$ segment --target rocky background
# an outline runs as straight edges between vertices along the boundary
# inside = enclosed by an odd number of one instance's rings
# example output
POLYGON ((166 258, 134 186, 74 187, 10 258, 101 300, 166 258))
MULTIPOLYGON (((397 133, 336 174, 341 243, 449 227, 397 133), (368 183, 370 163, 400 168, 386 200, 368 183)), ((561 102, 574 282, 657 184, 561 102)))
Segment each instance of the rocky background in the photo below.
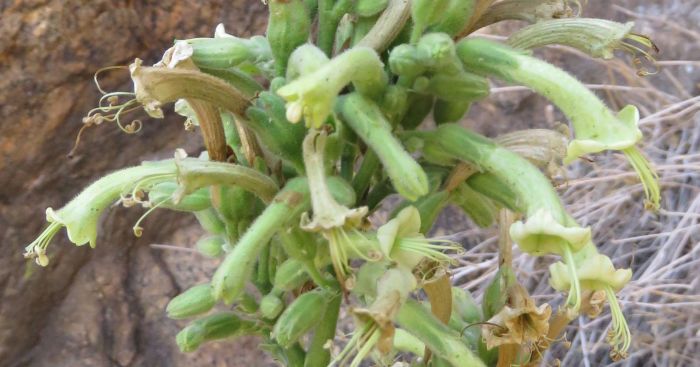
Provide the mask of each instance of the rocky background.
MULTIPOLYGON (((154 63, 174 39, 213 34, 214 25, 223 22, 230 33, 244 36, 264 31, 267 11, 259 0, 155 1, 108 0, 0 0, 0 263, 0 366, 152 366, 260 366, 269 364, 257 350, 257 340, 247 339, 204 346, 198 353, 184 355, 178 351, 173 338, 183 324, 166 318, 163 310, 171 297, 206 278, 216 263, 188 250, 200 234, 190 218, 172 213, 156 213, 144 221, 145 235, 136 239, 130 229, 142 211, 114 208, 103 219, 97 249, 72 247, 63 234, 56 236, 49 252, 52 262, 42 270, 22 258, 22 249, 43 229, 45 207, 60 207, 94 179, 117 168, 170 156, 175 148, 183 147, 192 155, 202 150, 198 135, 184 131, 181 119, 145 120, 142 132, 128 136, 109 124, 86 130, 75 156, 68 158, 85 113, 96 105, 99 95, 91 79, 99 67, 128 64, 136 57, 154 63)), ((629 9, 627 13, 606 1, 590 0, 586 14, 619 20, 637 19, 642 31, 653 36, 663 51, 663 60, 685 60, 680 64, 671 62, 661 76, 638 81, 623 60, 606 68, 575 55, 559 52, 547 54, 549 60, 574 72, 587 83, 627 83, 637 90, 601 89, 607 103, 639 102, 644 116, 683 100, 696 102, 647 122, 656 130, 644 130, 650 136, 660 136, 654 158, 667 160, 669 167, 665 194, 668 216, 656 219, 642 213, 639 188, 623 191, 625 196, 592 214, 587 208, 596 200, 620 188, 620 184, 601 194, 576 181, 562 191, 567 202, 575 206, 577 218, 589 218, 606 237, 620 238, 619 218, 634 218, 623 232, 628 237, 681 230, 670 244, 651 239, 628 245, 635 251, 647 243, 666 249, 673 245, 683 265, 697 260, 691 247, 700 240, 697 227, 700 209, 697 172, 677 170, 681 163, 696 164, 700 142, 700 122, 689 108, 697 105, 700 59, 700 4, 685 0, 634 0, 614 2, 629 9), (671 146, 675 155, 659 155, 671 146), (670 124, 675 134, 661 134, 670 124)), ((635 350, 642 352, 627 365, 694 365, 700 349, 697 339, 697 303, 700 286, 695 276, 670 274, 687 288, 676 296, 644 301, 659 307, 633 309, 652 318, 640 318, 635 350)), ((513 125, 547 127, 560 119, 544 99, 527 92, 502 89, 473 111, 468 123, 491 136, 513 125)), ((459 217, 444 215, 438 234, 459 233, 467 249, 488 239, 492 231, 477 232, 459 217)), ((572 177, 592 176, 595 182, 630 168, 612 158, 574 167, 572 177), (595 172, 616 163, 612 170, 595 172)), ((455 282, 474 291, 496 265, 484 263, 475 271, 468 261, 455 271, 455 282)), ((130 90, 128 73, 116 71, 102 77, 105 90, 130 90)), ((601 343, 578 349, 576 340, 567 365, 587 365, 589 353, 606 349, 601 343)), ((530 288, 547 289, 546 278, 528 278, 530 288)), ((637 300, 633 284, 628 305, 637 300)), ((490 259, 489 246, 479 246, 490 259)))
MULTIPOLYGON (((45 270, 29 265, 21 256, 22 249, 44 227, 44 207, 60 207, 94 179, 117 168, 139 164, 142 160, 169 157, 178 146, 196 154, 201 144, 197 134, 184 132, 181 120, 145 121, 142 132, 128 136, 109 124, 86 130, 75 156, 68 158, 85 113, 96 105, 99 95, 92 81, 95 71, 104 66, 129 64, 136 56, 150 63, 155 62, 174 39, 213 34, 214 25, 222 21, 233 34, 246 35, 263 31, 266 23, 266 9, 259 0, 159 1, 101 0, 1 0, 0 9, 0 250, 0 366, 254 366, 260 358, 252 341, 206 347, 200 354, 180 355, 173 339, 179 324, 166 318, 163 310, 169 298, 198 281, 204 259, 193 253, 172 254, 175 259, 166 263, 163 251, 148 246, 156 241, 186 244, 192 242, 192 220, 175 214, 158 213, 147 219, 147 229, 142 238, 135 238, 130 229, 141 211, 115 208, 104 219, 98 246, 94 251, 70 245, 64 234, 57 235, 50 251, 51 263, 45 270)), ((130 81, 126 72, 112 72, 102 80, 108 90, 130 90, 130 81)))

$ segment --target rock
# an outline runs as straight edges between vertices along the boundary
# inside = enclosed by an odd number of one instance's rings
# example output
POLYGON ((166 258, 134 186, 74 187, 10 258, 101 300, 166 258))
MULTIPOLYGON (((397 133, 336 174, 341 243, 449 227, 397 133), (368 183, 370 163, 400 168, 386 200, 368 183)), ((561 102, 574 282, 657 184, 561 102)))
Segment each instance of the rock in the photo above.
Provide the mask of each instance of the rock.
MULTIPOLYGON (((0 366, 163 366, 260 365, 264 363, 253 339, 205 347, 200 353, 180 355, 173 338, 183 323, 166 319, 164 308, 169 298, 209 276, 214 263, 193 253, 153 249, 148 244, 165 243, 193 247, 199 232, 190 217, 172 213, 154 214, 144 222, 145 235, 137 240, 130 231, 142 210, 114 208, 103 219, 97 249, 77 248, 69 243, 62 231, 48 248, 51 262, 47 268, 40 268, 22 258, 23 248, 44 228, 45 207, 59 208, 91 181, 115 169, 139 163, 143 160, 169 157, 178 146, 196 155, 202 148, 199 137, 182 129, 182 119, 144 120, 143 130, 135 135, 124 134, 112 124, 105 123, 84 131, 80 146, 71 159, 67 156, 81 127, 81 118, 98 103, 99 93, 92 83, 93 72, 102 67, 127 64, 137 57, 154 63, 174 39, 212 35, 215 24, 224 22, 229 32, 246 35, 263 30, 266 20, 264 4, 257 0, 162 1, 98 0, 87 2, 75 0, 2 0, 0 8, 0 138, 0 275, 0 366)), ((131 88, 127 72, 110 72, 102 80, 107 90, 127 90, 131 88)))

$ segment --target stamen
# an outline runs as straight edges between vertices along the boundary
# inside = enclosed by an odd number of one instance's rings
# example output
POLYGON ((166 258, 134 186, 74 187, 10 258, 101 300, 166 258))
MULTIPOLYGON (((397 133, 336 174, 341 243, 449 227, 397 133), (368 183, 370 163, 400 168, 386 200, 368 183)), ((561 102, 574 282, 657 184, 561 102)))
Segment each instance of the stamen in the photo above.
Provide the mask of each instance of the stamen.
POLYGON ((617 298, 611 286, 607 286, 605 290, 611 312, 612 322, 612 329, 608 336, 608 341, 611 345, 612 349, 610 355, 613 360, 618 361, 627 357, 629 348, 631 345, 631 334, 623 313, 620 308, 617 298))
POLYGON ((572 252, 570 247, 567 243, 564 247, 564 259, 567 266, 568 271, 571 285, 570 286, 569 293, 567 299, 567 305, 572 306, 571 310, 574 314, 578 314, 581 304, 581 291, 580 282, 577 273, 574 261, 572 252))
POLYGON ((656 74, 659 69, 656 63, 656 59, 649 52, 659 53, 659 49, 649 37, 640 34, 632 33, 628 33, 620 43, 620 48, 624 51, 632 55, 634 64, 637 71, 638 76, 644 76, 656 74), (653 71, 648 71, 642 64, 642 59, 649 61, 654 66, 655 70, 653 71), (637 46, 634 43, 642 45, 648 49, 648 51, 637 46))
POLYGON ((361 363, 372 350, 379 339, 381 335, 380 331, 375 323, 371 323, 374 325, 370 328, 370 332, 366 334, 366 336, 361 342, 362 346, 351 363, 350 367, 358 367, 361 363))
POLYGON ((133 232, 136 237, 140 237, 143 233, 143 229, 140 225, 141 221, 145 219, 147 216, 161 205, 166 202, 170 198, 165 198, 147 210, 137 221, 132 228, 133 232))
POLYGON ((631 148, 624 149, 623 152, 641 180, 644 191, 646 197, 645 202, 645 208, 652 210, 658 210, 660 206, 660 190, 658 182, 659 178, 649 161, 645 158, 639 149, 635 147, 629 147, 631 148))
POLYGON ((107 94, 102 88, 99 82, 98 78, 100 74, 106 71, 113 70, 127 70, 128 72, 128 66, 123 65, 120 65, 116 66, 112 66, 104 67, 99 69, 94 73, 93 78, 95 84, 98 90, 103 94, 107 94))
POLYGON ((63 226, 63 224, 56 222, 51 222, 47 228, 43 231, 37 239, 25 248, 24 257, 30 259, 34 258, 38 265, 43 266, 47 266, 49 261, 48 257, 46 255, 46 250, 51 241, 56 234, 63 226))

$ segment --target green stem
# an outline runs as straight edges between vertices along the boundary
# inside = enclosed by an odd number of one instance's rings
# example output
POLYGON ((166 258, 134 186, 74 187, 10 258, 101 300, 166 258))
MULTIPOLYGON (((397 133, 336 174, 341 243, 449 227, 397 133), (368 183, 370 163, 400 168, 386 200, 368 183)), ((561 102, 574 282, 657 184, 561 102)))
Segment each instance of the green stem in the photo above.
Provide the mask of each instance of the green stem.
POLYGON ((331 300, 327 306, 324 314, 315 330, 313 338, 307 352, 304 367, 327 366, 331 358, 329 348, 327 348, 327 343, 333 340, 335 336, 342 298, 339 293, 331 300))
POLYGON ((405 330, 399 328, 395 330, 393 342, 394 348, 399 351, 404 352, 411 353, 419 357, 423 355, 425 347, 425 344, 419 339, 405 330))
POLYGON ((398 312, 397 321, 407 332, 413 335, 423 342, 434 354, 448 361, 454 366, 472 366, 476 367, 485 366, 483 362, 476 356, 462 340, 458 334, 433 316, 428 309, 422 306, 419 302, 409 299, 398 312))
POLYGON ((365 153, 364 158, 357 172, 352 180, 352 185, 355 191, 357 198, 362 198, 369 187, 371 179, 376 172, 380 165, 380 162, 378 157, 374 151, 370 149, 365 153))
POLYGON ((227 185, 238 186, 257 195, 262 200, 267 203, 271 201, 277 192, 278 188, 274 181, 268 176, 254 169, 238 165, 228 163, 207 161, 193 158, 187 158, 176 161, 178 169, 178 178, 181 188, 174 194, 176 198, 194 191, 203 187, 215 185, 227 185))
POLYGON ((376 52, 383 52, 401 31, 410 17, 411 13, 410 0, 390 0, 387 7, 372 28, 356 45, 373 48, 376 52))
POLYGON ((346 0, 319 0, 318 11, 319 21, 317 41, 318 46, 326 55, 331 56, 336 30, 343 15, 350 11, 354 1, 346 0))

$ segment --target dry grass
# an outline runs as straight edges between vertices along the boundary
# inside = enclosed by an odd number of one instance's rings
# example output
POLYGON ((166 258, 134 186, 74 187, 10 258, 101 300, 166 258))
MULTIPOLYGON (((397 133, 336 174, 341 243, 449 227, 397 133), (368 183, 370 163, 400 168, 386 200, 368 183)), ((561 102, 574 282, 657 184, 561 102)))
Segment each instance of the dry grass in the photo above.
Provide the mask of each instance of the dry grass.
MULTIPOLYGON (((605 336, 611 316, 605 312, 593 321, 583 316, 572 323, 566 332, 572 347, 566 352, 561 345, 547 352, 542 365, 553 365, 558 358, 564 366, 683 366, 700 365, 700 233, 700 99, 698 95, 700 75, 700 33, 679 23, 676 18, 644 15, 642 11, 659 14, 653 7, 631 6, 642 2, 628 1, 625 7, 611 5, 618 19, 637 19, 637 29, 652 36, 662 48, 659 73, 653 77, 638 78, 631 64, 623 58, 611 61, 593 60, 596 69, 576 73, 612 107, 619 108, 629 103, 637 105, 642 113, 641 127, 645 134, 644 151, 657 168, 663 192, 662 210, 655 214, 644 210, 642 189, 634 173, 621 154, 612 153, 590 157, 592 162, 581 161, 569 167, 566 176, 559 186, 559 192, 573 216, 582 224, 591 226, 600 251, 610 256, 618 267, 632 267, 634 280, 618 295, 633 334, 633 345, 628 359, 613 364, 609 359, 605 336)), ((449 236, 464 243, 469 250, 459 259, 462 265, 453 271, 454 282, 477 295, 481 294, 495 272, 497 263, 497 243, 494 229, 478 230, 471 229, 449 236)), ((519 279, 539 300, 558 304, 563 298, 549 287, 547 267, 555 258, 535 258, 519 254, 514 258, 519 279)), ((564 67, 593 61, 575 51, 561 47, 545 51, 545 59, 550 53, 564 55, 564 67)), ((688 12, 686 19, 690 24, 697 24, 692 15, 700 17, 699 5, 673 3, 677 12, 688 12)), ((498 87, 493 90, 496 96, 531 93, 520 87, 498 87)), ((555 116, 550 107, 545 106, 544 116, 555 116)))

